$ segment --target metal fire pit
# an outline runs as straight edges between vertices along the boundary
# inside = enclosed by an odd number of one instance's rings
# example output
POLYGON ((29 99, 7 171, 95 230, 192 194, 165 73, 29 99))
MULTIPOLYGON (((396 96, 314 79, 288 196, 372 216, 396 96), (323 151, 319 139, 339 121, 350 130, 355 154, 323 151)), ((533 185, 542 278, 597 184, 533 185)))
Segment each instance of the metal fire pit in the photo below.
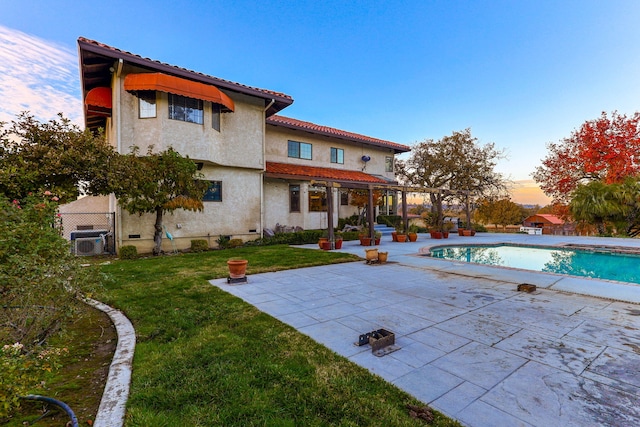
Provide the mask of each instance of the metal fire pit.
POLYGON ((385 329, 379 329, 360 335, 356 345, 361 346, 369 344, 374 355, 380 357, 398 350, 401 348, 395 345, 395 334, 392 332, 385 329))

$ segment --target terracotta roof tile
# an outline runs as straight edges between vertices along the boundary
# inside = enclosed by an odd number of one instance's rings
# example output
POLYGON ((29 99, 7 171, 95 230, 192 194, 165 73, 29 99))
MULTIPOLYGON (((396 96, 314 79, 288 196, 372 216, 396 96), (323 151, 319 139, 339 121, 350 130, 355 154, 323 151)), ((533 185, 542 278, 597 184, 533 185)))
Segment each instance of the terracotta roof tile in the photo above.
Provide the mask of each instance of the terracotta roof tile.
POLYGON ((266 123, 276 126, 282 126, 290 129, 301 130, 315 134, 339 138, 354 142, 370 144, 381 147, 393 149, 396 153, 407 152, 412 149, 408 146, 363 135, 316 124, 309 122, 282 116, 278 115, 274 115, 266 119, 266 123))
POLYGON ((364 183, 387 184, 389 183, 382 179, 363 172, 350 170, 343 170, 330 168, 271 162, 266 162, 266 173, 269 174, 290 176, 292 178, 296 178, 306 180, 312 179, 355 182, 364 183))

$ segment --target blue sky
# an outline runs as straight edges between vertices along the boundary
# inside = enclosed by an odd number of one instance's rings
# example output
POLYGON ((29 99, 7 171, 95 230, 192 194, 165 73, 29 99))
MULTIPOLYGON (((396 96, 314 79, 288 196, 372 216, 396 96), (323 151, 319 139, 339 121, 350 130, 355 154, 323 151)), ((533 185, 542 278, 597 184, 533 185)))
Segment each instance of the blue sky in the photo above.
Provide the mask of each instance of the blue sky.
POLYGON ((508 153, 508 159, 500 162, 497 170, 514 179, 520 187, 515 202, 535 201, 533 192, 526 201, 519 194, 531 191, 531 173, 546 154, 546 143, 561 140, 587 120, 597 118, 602 111, 637 112, 640 92, 640 2, 635 0, 589 1, 276 1, 112 1, 105 3, 70 1, 5 1, 1 2, 0 29, 0 120, 6 120, 25 108, 46 119, 60 111, 82 122, 76 39, 83 36, 139 55, 237 82, 290 94, 296 102, 280 114, 408 145, 427 139, 437 139, 468 127, 481 143, 493 142, 508 153))

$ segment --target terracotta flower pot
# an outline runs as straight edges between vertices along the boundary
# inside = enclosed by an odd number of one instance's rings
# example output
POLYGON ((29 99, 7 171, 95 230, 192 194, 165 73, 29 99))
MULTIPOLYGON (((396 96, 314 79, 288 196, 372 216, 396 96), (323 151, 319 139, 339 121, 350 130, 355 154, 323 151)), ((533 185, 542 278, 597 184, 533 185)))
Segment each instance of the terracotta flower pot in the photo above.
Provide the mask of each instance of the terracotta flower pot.
POLYGON ((376 245, 380 245, 381 239, 382 238, 375 238, 374 243, 376 245))
POLYGON ((399 234, 395 231, 391 233, 392 238, 392 242, 397 242, 397 234, 399 234))
POLYGON ((335 249, 341 249, 342 247, 343 239, 340 238, 340 239, 335 240, 335 249))
POLYGON ((331 242, 327 241, 323 241, 325 242, 321 242, 321 249, 326 250, 331 250, 331 242))
POLYGON ((362 237, 361 235, 360 240, 360 242, 362 246, 371 246, 371 240, 373 240, 369 237, 362 237))
POLYGON ((431 238, 436 239, 442 239, 443 237, 443 233, 439 231, 431 231, 430 234, 431 238))
POLYGON ((397 241, 400 242, 405 242, 407 237, 407 235, 403 234, 398 234, 397 237, 397 241))
POLYGON ((417 241, 418 236, 417 233, 408 233, 408 235, 407 235, 411 243, 417 241))
POLYGON ((322 246, 323 242, 327 242, 328 240, 328 238, 324 237, 320 237, 318 243, 320 248, 322 249, 322 246))
POLYGON ((443 239, 444 238, 448 238, 449 236, 449 232, 447 231, 446 231, 442 232, 443 239))
POLYGON ((465 229, 461 228, 459 228, 458 231, 458 235, 460 236, 464 236, 464 233, 465 229))
POLYGON ((466 236, 471 236, 472 230, 465 230, 467 229, 463 230, 463 234, 461 235, 466 236))
POLYGON ((229 276, 232 278, 241 278, 245 277, 248 261, 249 260, 228 260, 227 262, 229 270, 229 276))

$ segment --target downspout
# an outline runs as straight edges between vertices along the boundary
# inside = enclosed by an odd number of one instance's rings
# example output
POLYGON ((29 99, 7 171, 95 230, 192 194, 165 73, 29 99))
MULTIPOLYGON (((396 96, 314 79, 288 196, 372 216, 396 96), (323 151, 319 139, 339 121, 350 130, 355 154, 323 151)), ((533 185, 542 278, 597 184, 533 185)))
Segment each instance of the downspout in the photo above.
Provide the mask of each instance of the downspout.
POLYGON ((265 107, 263 111, 264 115, 263 122, 263 129, 262 152, 263 165, 262 172, 262 182, 260 188, 260 229, 259 227, 260 238, 264 238, 264 219, 265 211, 264 194, 265 178, 264 174, 266 170, 266 113, 269 108, 275 103, 275 99, 271 99, 270 103, 265 107))
MULTIPOLYGON (((121 115, 122 117, 120 79, 123 66, 123 60, 119 58, 114 81, 114 85, 116 100, 115 104, 117 109, 116 130, 116 142, 118 154, 122 154, 121 129, 121 115)), ((117 240, 118 240, 117 249, 119 249, 122 245, 122 211, 116 202, 116 218, 117 240)))

